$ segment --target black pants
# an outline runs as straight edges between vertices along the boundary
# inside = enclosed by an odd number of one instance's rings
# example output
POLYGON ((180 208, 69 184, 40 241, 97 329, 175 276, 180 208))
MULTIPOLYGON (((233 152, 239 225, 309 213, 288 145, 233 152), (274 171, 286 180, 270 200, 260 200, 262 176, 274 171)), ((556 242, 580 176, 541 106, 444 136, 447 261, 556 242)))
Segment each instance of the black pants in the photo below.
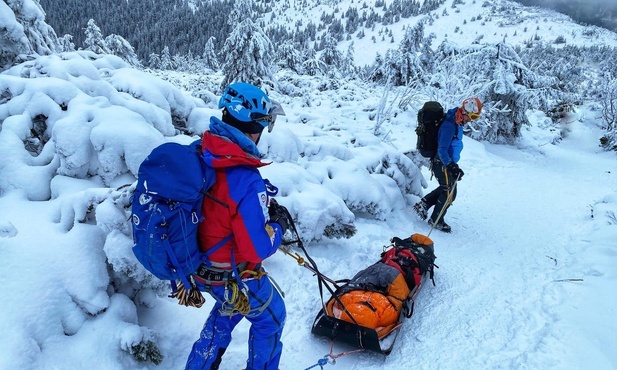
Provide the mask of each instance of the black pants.
POLYGON ((450 205, 456 198, 457 192, 455 186, 452 190, 452 185, 455 179, 451 177, 443 163, 437 159, 433 159, 432 162, 431 170, 440 185, 428 194, 422 198, 429 208, 435 206, 430 218, 432 223, 436 220, 443 208, 443 212, 441 219, 443 222, 446 212, 450 205), (445 205, 450 192, 453 191, 450 204, 445 205))

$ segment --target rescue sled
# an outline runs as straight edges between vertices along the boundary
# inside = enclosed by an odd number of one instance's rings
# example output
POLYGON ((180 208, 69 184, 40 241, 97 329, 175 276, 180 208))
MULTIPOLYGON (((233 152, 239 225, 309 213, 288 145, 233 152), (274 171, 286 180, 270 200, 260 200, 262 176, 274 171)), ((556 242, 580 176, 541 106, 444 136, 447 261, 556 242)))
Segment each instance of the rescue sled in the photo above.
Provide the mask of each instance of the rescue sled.
POLYGON ((359 272, 344 285, 332 292, 332 296, 315 318, 311 332, 318 336, 330 338, 334 342, 345 343, 353 347, 388 355, 392 350, 404 319, 412 317, 415 298, 428 277, 433 281, 434 251, 432 240, 423 235, 415 234, 406 239, 392 238, 390 249, 383 252, 381 260, 359 272), (390 302, 392 307, 383 307, 377 306, 381 301, 390 302), (398 317, 392 320, 393 308, 398 312, 398 317), (403 288, 406 295, 400 294, 403 288), (345 297, 350 294, 355 296, 345 297))
MULTIPOLYGON (((366 327, 346 321, 327 315, 322 307, 314 322, 311 331, 315 335, 329 338, 334 341, 348 344, 354 347, 363 349, 387 355, 391 352, 406 314, 402 311, 399 317, 397 324, 380 336, 376 329, 366 327)), ((412 294, 414 298, 419 291, 420 286, 416 286, 412 294)), ((413 307, 413 297, 410 306, 413 307)))

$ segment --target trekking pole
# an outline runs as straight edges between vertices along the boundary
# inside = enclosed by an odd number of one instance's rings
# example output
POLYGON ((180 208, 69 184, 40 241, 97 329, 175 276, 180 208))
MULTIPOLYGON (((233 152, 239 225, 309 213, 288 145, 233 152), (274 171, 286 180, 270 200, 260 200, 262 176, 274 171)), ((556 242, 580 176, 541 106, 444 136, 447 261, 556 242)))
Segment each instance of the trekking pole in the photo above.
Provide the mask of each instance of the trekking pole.
POLYGON ((432 224, 428 234, 427 233, 427 237, 430 237, 430 235, 433 230, 443 215, 443 214, 452 202, 452 198, 458 181, 460 177, 460 173, 455 180, 452 185, 452 188, 449 193, 445 203, 440 212, 438 215, 437 219, 432 224))

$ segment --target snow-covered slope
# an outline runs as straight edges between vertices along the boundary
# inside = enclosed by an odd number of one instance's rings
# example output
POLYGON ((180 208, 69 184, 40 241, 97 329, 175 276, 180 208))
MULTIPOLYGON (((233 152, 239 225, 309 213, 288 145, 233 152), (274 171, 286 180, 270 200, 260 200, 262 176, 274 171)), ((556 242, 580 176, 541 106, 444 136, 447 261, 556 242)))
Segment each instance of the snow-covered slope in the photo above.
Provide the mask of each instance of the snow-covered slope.
MULTIPOLYGON (((309 252, 323 273, 334 280, 348 278, 377 260, 392 236, 405 237, 415 232, 431 235, 437 251, 436 287, 428 283, 417 297, 414 316, 404 322, 393 352, 387 357, 366 352, 350 354, 325 365, 324 369, 583 369, 611 370, 617 367, 617 321, 614 315, 617 253, 617 160, 615 152, 602 152, 596 144, 601 133, 597 111, 582 107, 558 132, 537 128, 546 117, 536 113, 517 147, 490 145, 467 138, 460 164, 467 174, 459 184, 458 198, 446 217, 454 233, 431 232, 429 225, 415 217, 411 205, 437 184, 424 167, 416 167, 402 154, 416 144, 411 112, 401 112, 383 126, 384 137, 375 135, 371 112, 383 95, 382 89, 351 81, 324 92, 307 83, 311 106, 299 98, 277 96, 288 114, 280 119, 272 133, 264 135, 260 148, 273 163, 262 171, 282 191, 277 198, 294 214, 309 252), (323 221, 338 217, 355 225, 356 234, 348 239, 323 237, 323 221)), ((2 129, 0 136, 0 284, 5 294, 0 309, 0 369, 181 370, 214 301, 209 296, 201 309, 183 307, 167 296, 167 284, 153 280, 135 262, 125 208, 126 194, 114 187, 133 182, 137 164, 158 141, 189 141, 187 136, 164 137, 163 133, 173 129, 169 117, 188 119, 188 129, 203 130, 210 114, 219 114, 212 102, 206 104, 186 95, 160 79, 129 68, 117 58, 75 53, 41 58, 0 75, 2 129), (146 362, 137 362, 131 353, 148 354, 146 362)), ((311 325, 322 304, 315 276, 287 256, 278 252, 263 264, 286 294, 287 320, 283 335, 282 369, 307 369, 328 354, 337 356, 352 348, 311 335, 311 325)), ((244 320, 236 329, 220 369, 245 368, 249 325, 244 320)))
MULTIPOLYGON (((504 42, 514 45, 521 45, 528 41, 537 39, 550 44, 559 37, 563 37, 568 45, 596 45, 617 46, 617 34, 608 30, 593 26, 583 26, 576 23, 569 17, 554 11, 532 7, 527 7, 513 1, 505 0, 486 1, 478 0, 466 0, 464 1, 446 1, 430 14, 401 19, 395 23, 386 25, 376 24, 372 29, 364 29, 365 36, 361 39, 357 37, 357 32, 347 39, 340 42, 340 51, 346 51, 350 44, 354 43, 356 64, 362 66, 373 62, 377 53, 384 55, 388 49, 397 48, 404 34, 406 28, 426 18, 425 35, 435 34, 434 47, 446 40, 462 45, 468 45, 475 42, 492 44, 504 42)), ((271 2, 275 16, 269 13, 264 16, 266 28, 283 26, 289 29, 303 29, 311 22, 318 26, 322 15, 331 16, 345 24, 345 15, 349 8, 356 8, 360 14, 373 12, 383 14, 383 7, 373 7, 374 1, 366 2, 357 2, 353 0, 329 1, 308 0, 300 2, 293 2, 291 6, 286 2, 271 2)), ((317 32, 318 37, 327 32, 327 28, 317 32)), ((394 0, 385 0, 386 7, 390 6, 394 0)))

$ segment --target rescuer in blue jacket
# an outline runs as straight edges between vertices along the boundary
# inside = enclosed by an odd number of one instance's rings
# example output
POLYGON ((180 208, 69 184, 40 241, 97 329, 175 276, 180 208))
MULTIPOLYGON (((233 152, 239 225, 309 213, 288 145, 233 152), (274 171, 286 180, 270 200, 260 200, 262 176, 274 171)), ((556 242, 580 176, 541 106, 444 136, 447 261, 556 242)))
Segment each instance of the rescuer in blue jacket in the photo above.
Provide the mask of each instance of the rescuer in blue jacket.
POLYGON ((447 210, 455 199, 457 194, 456 186, 453 186, 454 182, 461 179, 464 173, 457 164, 460 159, 460 155, 463 148, 463 125, 480 117, 483 103, 477 98, 473 97, 464 100, 460 107, 453 108, 447 111, 445 118, 438 131, 438 142, 437 155, 432 159, 431 170, 440 185, 420 200, 413 208, 423 220, 427 220, 429 208, 435 206, 428 222, 437 229, 447 233, 451 232, 451 227, 444 220, 447 210), (448 198, 453 191, 449 203, 448 198))
POLYGON ((224 91, 219 103, 223 118, 211 117, 209 130, 204 133, 202 141, 204 160, 216 170, 216 181, 204 199, 202 211, 207 220, 199 224, 198 237, 201 250, 208 255, 208 264, 202 264, 194 278, 199 288, 209 293, 216 301, 198 339, 194 344, 186 365, 186 369, 219 370, 223 355, 231 341, 231 334, 236 325, 245 317, 251 324, 249 334, 247 370, 263 370, 278 369, 282 348, 281 336, 286 316, 285 306, 281 295, 260 263, 276 252, 291 221, 285 208, 270 199, 271 193, 265 180, 261 177, 258 168, 268 164, 261 161, 257 145, 264 129, 268 127, 270 132, 277 115, 284 115, 280 105, 271 99, 260 89, 250 84, 238 82, 230 85, 224 91))

